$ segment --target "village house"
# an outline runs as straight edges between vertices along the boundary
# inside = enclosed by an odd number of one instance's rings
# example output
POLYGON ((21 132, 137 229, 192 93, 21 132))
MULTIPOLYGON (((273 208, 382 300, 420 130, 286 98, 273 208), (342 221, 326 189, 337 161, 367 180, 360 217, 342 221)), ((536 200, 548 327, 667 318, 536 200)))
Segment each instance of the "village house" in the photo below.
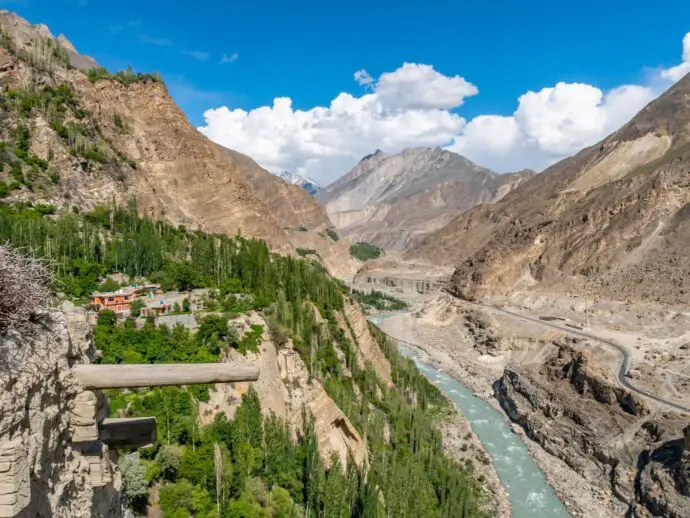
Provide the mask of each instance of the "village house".
POLYGON ((141 309, 141 317, 157 317, 169 313, 171 309, 171 305, 163 300, 154 300, 156 295, 162 294, 161 286, 158 284, 147 284, 139 286, 132 284, 132 286, 126 287, 113 292, 96 292, 91 295, 91 303, 98 312, 106 310, 115 312, 122 315, 131 313, 132 307, 132 303, 136 300, 141 300, 146 304, 141 309))
POLYGON ((131 304, 136 298, 136 290, 133 288, 123 288, 113 292, 96 292, 91 295, 91 304, 96 307, 98 311, 108 310, 118 313, 129 312, 131 308, 131 304))
POLYGON ((167 314, 170 310, 170 305, 161 300, 160 302, 148 302, 145 307, 141 308, 141 316, 145 318, 148 317, 158 317, 167 314))

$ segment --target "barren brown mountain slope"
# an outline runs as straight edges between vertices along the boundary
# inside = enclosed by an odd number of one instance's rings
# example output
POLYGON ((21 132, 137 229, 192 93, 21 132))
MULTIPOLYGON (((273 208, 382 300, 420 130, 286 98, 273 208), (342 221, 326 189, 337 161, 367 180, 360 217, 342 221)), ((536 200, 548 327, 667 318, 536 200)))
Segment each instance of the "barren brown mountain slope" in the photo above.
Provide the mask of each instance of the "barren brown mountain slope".
MULTIPOLYGON (((80 55, 64 37, 55 39, 46 27, 32 25, 11 13, 1 12, 0 19, 4 48, 0 48, 0 81, 4 103, 21 103, 20 117, 11 108, 3 111, 5 124, 1 137, 9 142, 16 138, 15 128, 24 125, 29 129, 29 153, 45 163, 44 172, 24 169, 25 181, 15 183, 8 200, 20 199, 88 209, 100 204, 136 202, 139 210, 155 218, 165 218, 174 224, 215 233, 242 234, 266 240, 275 251, 287 253, 299 248, 316 251, 312 258, 321 260, 334 275, 345 278, 355 272, 358 264, 349 254, 345 244, 336 242, 324 233, 331 225, 325 212, 309 195, 264 170, 248 157, 219 147, 197 131, 170 97, 164 84, 153 77, 130 75, 123 81, 104 77, 90 78, 76 67, 96 65, 94 61, 80 55)), ((14 177, 0 172, 0 180, 8 184, 14 177)), ((11 164, 17 158, 8 151, 4 161, 11 164)))
POLYGON ((402 250, 423 237, 441 228, 460 212, 480 203, 494 202, 534 175, 531 171, 501 175, 479 166, 459 155, 439 148, 412 148, 388 157, 380 151, 366 157, 350 172, 318 193, 317 197, 324 205, 335 226, 352 241, 365 241, 389 250, 402 250))
POLYGON ((210 232, 233 234, 240 233, 267 240, 278 250, 287 250, 289 246, 287 238, 270 211, 252 191, 251 187, 245 182, 237 166, 230 160, 210 141, 193 128, 161 83, 137 83, 125 86, 111 80, 100 80, 93 84, 82 74, 75 73, 68 79, 86 109, 92 113, 104 137, 137 163, 137 170, 128 175, 123 184, 126 194, 136 196, 140 209, 148 211, 155 217, 164 217, 174 222, 199 227, 210 232), (113 122, 116 115, 126 122, 128 130, 124 135, 113 122))
MULTIPOLYGON (((163 83, 152 78, 129 75, 127 81, 116 81, 106 77, 90 80, 85 73, 74 68, 76 54, 73 47, 53 38, 46 27, 32 25, 12 13, 2 12, 0 16, 3 44, 0 50, 0 81, 6 103, 19 102, 22 108, 16 117, 11 110, 5 110, 4 140, 12 140, 16 127, 27 127, 31 154, 47 163, 45 167, 53 176, 52 184, 33 177, 30 184, 24 181, 11 192, 10 198, 50 202, 58 206, 76 206, 86 208, 105 203, 122 203, 135 198, 140 210, 156 217, 164 217, 174 223, 215 232, 233 234, 240 232, 267 240, 278 251, 290 250, 289 241, 269 210, 254 194, 241 177, 236 166, 211 142, 195 130, 169 95, 163 83)), ((13 162, 16 157, 8 156, 6 161, 13 162)))
POLYGON ((292 245, 303 250, 314 250, 333 276, 343 278, 352 276, 361 263, 350 255, 347 242, 343 240, 335 241, 325 232, 333 227, 324 208, 302 188, 296 185, 289 184, 279 177, 270 173, 257 164, 253 159, 236 151, 218 146, 237 167, 240 175, 251 188, 253 192, 269 209, 280 226, 287 234, 292 245))
POLYGON ((546 288, 577 281, 578 288, 623 301, 658 301, 673 304, 690 302, 690 77, 686 77, 641 111, 633 120, 599 143, 553 166, 516 189, 496 204, 479 206, 462 214, 406 255, 407 259, 458 265, 451 282, 452 290, 460 296, 472 299, 510 292, 519 287, 546 288))

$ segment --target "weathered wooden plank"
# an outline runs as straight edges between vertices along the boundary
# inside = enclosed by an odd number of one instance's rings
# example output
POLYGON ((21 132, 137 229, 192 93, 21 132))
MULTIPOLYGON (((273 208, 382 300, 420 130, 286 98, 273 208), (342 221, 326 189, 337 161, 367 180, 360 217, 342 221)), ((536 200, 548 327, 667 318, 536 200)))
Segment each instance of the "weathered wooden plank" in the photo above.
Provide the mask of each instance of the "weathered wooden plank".
POLYGON ((73 367, 72 371, 77 380, 86 388, 92 389, 149 387, 171 385, 184 385, 254 381, 259 378, 259 368, 252 366, 236 366, 225 363, 214 363, 210 364, 180 364, 94 365, 77 365, 73 367))
POLYGON ((141 418, 105 418, 99 425, 99 430, 100 440, 107 443, 110 448, 143 448, 154 444, 156 440, 156 421, 155 417, 145 417, 141 418))

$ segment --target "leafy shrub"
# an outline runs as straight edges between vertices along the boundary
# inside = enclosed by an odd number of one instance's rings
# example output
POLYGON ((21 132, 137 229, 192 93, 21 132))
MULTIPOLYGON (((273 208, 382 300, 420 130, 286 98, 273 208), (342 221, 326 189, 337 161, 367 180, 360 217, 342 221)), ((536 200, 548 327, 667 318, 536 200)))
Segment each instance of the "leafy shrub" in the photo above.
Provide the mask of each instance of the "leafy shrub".
POLYGON ((113 121, 115 125, 120 131, 122 133, 123 133, 127 132, 129 128, 127 122, 117 113, 113 115, 113 121))
POLYGON ((243 293, 244 291, 241 281, 231 277, 227 277, 220 285, 220 293, 224 296, 230 294, 234 294, 243 293))
POLYGON ((119 465, 122 475, 124 490, 125 494, 134 508, 139 511, 145 510, 148 499, 148 486, 145 475, 145 467, 138 455, 134 454, 122 456, 119 465))
POLYGON ((141 316, 141 311, 146 305, 144 301, 140 299, 137 299, 132 302, 131 306, 131 315, 136 318, 137 317, 141 316))
POLYGON ((101 79, 112 79, 112 74, 105 67, 101 66, 87 70, 86 74, 89 80, 94 83, 101 79))
POLYGON ((350 246, 350 252, 352 256, 362 261, 366 261, 378 258, 381 254, 381 249, 378 247, 369 243, 363 242, 359 242, 350 246))
POLYGON ((15 182, 21 183, 25 182, 24 181, 24 176, 22 166, 20 162, 14 162, 11 167, 11 171, 10 173, 15 182))
POLYGON ((116 281, 109 277, 103 282, 99 285, 98 290, 102 292, 112 292, 117 290, 120 288, 120 284, 116 282, 116 281))
POLYGON ((42 215, 52 215, 56 213, 58 208, 54 205, 37 204, 34 206, 34 210, 35 210, 42 215))
POLYGON ((90 81, 94 83, 100 80, 105 79, 115 80, 126 86, 128 86, 135 82, 162 82, 161 78, 158 72, 152 73, 144 73, 134 72, 131 66, 126 69, 118 72, 114 74, 110 73, 105 67, 101 67, 93 68, 87 71, 86 74, 90 81))
POLYGON ((220 316, 210 315, 201 320, 196 336, 198 342, 204 345, 208 350, 214 354, 218 354, 222 345, 236 347, 238 343, 238 336, 236 328, 228 326, 228 319, 220 316))
POLYGON ((258 347, 262 340, 263 333, 264 329, 262 325, 252 324, 250 330, 246 332, 240 341, 237 347, 240 353, 245 354, 248 352, 258 352, 258 347))
POLYGON ((312 249, 297 248, 296 250, 299 256, 301 257, 305 257, 309 255, 314 255, 317 253, 316 250, 312 249))
POLYGON ((167 480, 174 480, 180 464, 180 448, 172 445, 164 445, 159 450, 155 460, 158 465, 160 475, 167 480))
POLYGON ((332 240, 336 242, 339 241, 339 237, 337 233, 332 229, 327 229, 325 232, 332 240))

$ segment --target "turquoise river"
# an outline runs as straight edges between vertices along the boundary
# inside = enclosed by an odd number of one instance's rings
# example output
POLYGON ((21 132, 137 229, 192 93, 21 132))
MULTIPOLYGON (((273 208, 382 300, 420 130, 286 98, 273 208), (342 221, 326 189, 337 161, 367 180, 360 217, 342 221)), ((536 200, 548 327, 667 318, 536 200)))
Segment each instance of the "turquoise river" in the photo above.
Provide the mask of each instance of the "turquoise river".
MULTIPOLYGON (((522 439, 512 431, 509 423, 502 413, 485 401, 473 395, 473 393, 454 378, 436 369, 423 361, 420 354, 414 349, 398 344, 401 353, 413 359, 422 373, 452 400, 469 422, 473 430, 492 459, 496 471, 507 492, 513 518, 571 517, 565 507, 546 480, 545 475, 529 454, 526 446, 522 439)), ((372 322, 379 323, 385 316, 371 317, 372 322)))

